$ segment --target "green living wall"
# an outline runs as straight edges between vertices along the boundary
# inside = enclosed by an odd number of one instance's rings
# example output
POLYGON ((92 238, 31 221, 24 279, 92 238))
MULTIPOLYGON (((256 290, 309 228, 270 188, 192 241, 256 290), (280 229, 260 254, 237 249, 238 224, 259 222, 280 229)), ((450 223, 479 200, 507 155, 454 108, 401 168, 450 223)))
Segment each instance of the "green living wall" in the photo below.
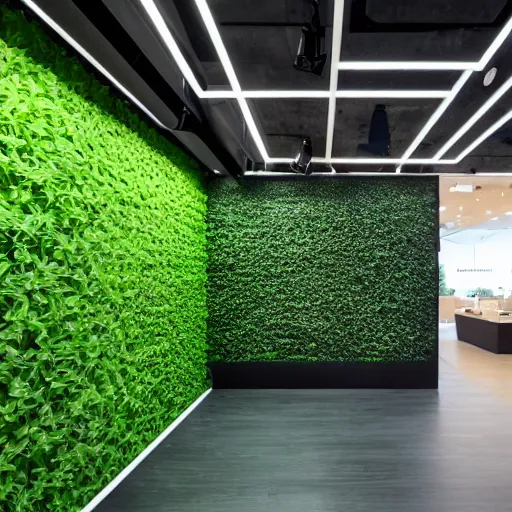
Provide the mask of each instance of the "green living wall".
POLYGON ((247 180, 240 186, 219 179, 211 185, 208 202, 209 276, 208 283, 208 340, 211 361, 245 361, 422 361, 432 356, 437 338, 437 178, 417 178, 349 178, 325 181, 265 181, 247 180))
POLYGON ((29 23, 19 11, 0 8, 0 511, 40 511, 65 512, 80 509, 206 389, 206 232, 205 224, 206 198, 198 171, 187 157, 151 129, 46 36, 35 23, 29 23))

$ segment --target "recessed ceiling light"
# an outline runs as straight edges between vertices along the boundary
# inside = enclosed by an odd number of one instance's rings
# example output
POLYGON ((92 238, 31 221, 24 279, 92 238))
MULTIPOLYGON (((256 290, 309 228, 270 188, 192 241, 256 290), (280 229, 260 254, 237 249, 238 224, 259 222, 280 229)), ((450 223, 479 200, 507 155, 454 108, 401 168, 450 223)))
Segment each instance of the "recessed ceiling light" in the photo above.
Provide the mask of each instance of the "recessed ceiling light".
POLYGON ((440 213, 441 212, 445 211, 447 207, 445 206, 440 206, 439 209, 440 213))
POLYGON ((461 218, 461 215, 459 214, 458 213, 457 218, 461 218))
POLYGON ((481 199, 477 198, 476 197, 476 201, 479 201, 481 199))
POLYGON ((492 219, 490 220, 494 221, 498 220, 499 217, 490 218, 492 219))
POLYGON ((497 69, 496 67, 492 67, 486 74, 483 81, 484 86, 487 87, 492 84, 495 78, 497 73, 497 69))
POLYGON ((463 206, 459 207, 459 211, 463 211, 463 207, 461 207, 463 206))
POLYGON ((491 213, 492 215, 492 211, 490 210, 486 210, 486 214, 490 215, 491 213))

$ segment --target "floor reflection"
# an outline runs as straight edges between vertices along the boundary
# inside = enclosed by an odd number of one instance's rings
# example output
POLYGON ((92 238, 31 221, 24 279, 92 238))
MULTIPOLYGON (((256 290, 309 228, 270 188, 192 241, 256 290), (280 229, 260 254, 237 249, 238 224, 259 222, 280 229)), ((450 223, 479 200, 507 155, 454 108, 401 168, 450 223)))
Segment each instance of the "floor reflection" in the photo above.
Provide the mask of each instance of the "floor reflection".
POLYGON ((466 343, 457 340, 455 324, 441 324, 440 329, 439 345, 440 359, 440 371, 441 383, 444 374, 457 373, 476 384, 484 387, 495 395, 512 403, 512 355, 502 354, 495 354, 466 343))

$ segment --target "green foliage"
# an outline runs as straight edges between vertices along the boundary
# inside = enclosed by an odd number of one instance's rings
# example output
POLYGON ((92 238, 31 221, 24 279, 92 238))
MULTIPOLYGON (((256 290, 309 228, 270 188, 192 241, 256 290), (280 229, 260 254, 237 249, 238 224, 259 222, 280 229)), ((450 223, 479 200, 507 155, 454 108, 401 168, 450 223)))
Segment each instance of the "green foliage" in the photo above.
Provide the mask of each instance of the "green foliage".
POLYGON ((437 293, 436 244, 437 178, 349 179, 328 181, 246 181, 240 186, 221 180, 214 181, 209 191, 208 218, 209 259, 208 300, 208 340, 211 361, 303 360, 308 361, 406 361, 423 360, 431 356, 437 337, 437 293))
POLYGON ((442 263, 439 267, 439 295, 442 296, 452 296, 454 295, 456 290, 452 288, 448 288, 446 285, 446 276, 445 269, 443 264, 442 263))
POLYGON ((206 388, 206 232, 205 226, 206 198, 198 171, 186 156, 148 127, 59 48, 49 41, 36 24, 27 22, 21 13, 0 8, 0 483, 0 511, 66 511, 79 510, 124 467, 206 388))

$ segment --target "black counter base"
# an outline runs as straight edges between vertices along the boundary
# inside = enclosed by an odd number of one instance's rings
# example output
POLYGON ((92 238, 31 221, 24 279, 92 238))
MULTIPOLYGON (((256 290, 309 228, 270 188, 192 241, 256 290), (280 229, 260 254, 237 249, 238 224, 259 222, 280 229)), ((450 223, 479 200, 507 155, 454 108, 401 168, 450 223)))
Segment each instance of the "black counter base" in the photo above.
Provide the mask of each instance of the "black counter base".
POLYGON ((490 321, 477 316, 473 317, 465 315, 457 314, 455 315, 457 334, 458 340, 466 342, 496 354, 512 354, 512 323, 502 322, 502 323, 490 321))
POLYGON ((438 359, 428 361, 415 362, 371 363, 367 362, 355 363, 329 362, 310 363, 290 362, 240 362, 228 363, 214 362, 208 364, 212 374, 212 388, 217 389, 316 389, 338 388, 353 389, 357 388, 386 389, 438 389, 438 359))

